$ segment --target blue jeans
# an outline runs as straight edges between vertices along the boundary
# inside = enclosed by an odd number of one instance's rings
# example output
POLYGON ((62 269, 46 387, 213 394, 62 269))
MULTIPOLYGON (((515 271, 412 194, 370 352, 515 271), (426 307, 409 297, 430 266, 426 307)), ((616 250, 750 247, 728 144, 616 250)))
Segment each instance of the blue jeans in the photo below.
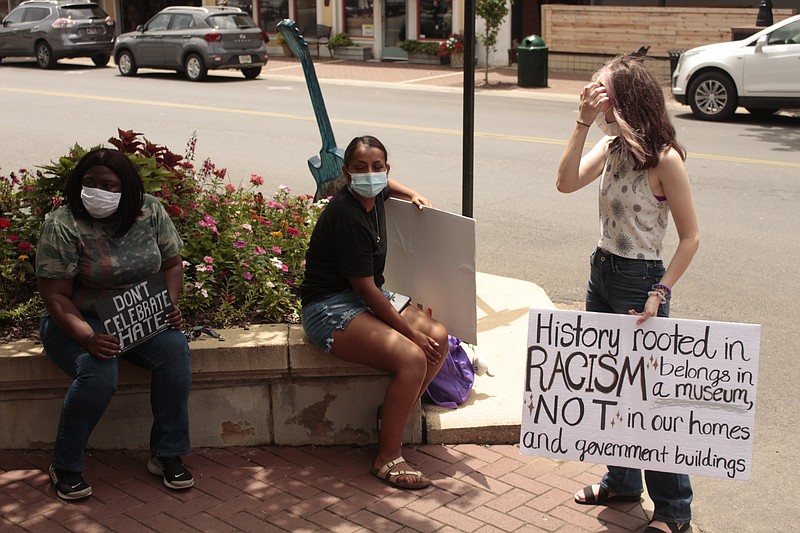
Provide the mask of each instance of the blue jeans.
MULTIPOLYGON (((70 472, 83 472, 83 452, 90 436, 116 391, 118 383, 118 359, 107 360, 96 358, 62 331, 50 317, 43 317, 40 324, 40 335, 45 351, 55 364, 73 379, 64 399, 54 447, 53 464, 56 468, 70 472)), ((140 367, 151 371, 150 402, 154 419, 150 434, 150 452, 153 457, 183 456, 190 452, 188 421, 188 398, 191 386, 190 356, 186 337, 181 331, 168 329, 123 353, 120 357, 140 367)), ((95 332, 102 332, 103 328, 98 318, 85 317, 95 332)))
MULTIPOLYGON (((592 254, 590 277, 586 293, 586 311, 625 314, 631 309, 641 312, 648 297, 648 292, 654 284, 659 283, 665 271, 662 261, 623 258, 598 249, 592 254)), ((689 522, 691 518, 691 504, 693 493, 688 475, 653 471, 645 471, 644 476, 649 494, 655 505, 653 519, 668 522, 689 522)), ((609 466, 600 484, 608 491, 623 495, 639 495, 643 490, 641 470, 637 469, 609 466)), ((669 317, 669 301, 659 306, 658 316, 669 317)))
MULTIPOLYGON (((369 310, 369 306, 362 297, 352 290, 347 290, 327 296, 320 300, 315 301, 303 307, 301 313, 301 317, 304 330, 309 339, 329 353, 333 345, 333 331, 346 329, 350 322, 360 314, 369 310)), ((390 292, 382 290, 386 297, 390 299, 390 292)))

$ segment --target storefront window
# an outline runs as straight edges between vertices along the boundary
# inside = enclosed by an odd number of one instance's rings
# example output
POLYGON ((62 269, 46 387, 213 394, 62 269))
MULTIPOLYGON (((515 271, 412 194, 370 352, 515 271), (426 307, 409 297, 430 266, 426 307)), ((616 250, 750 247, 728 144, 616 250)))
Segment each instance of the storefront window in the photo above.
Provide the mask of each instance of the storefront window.
POLYGON ((305 33, 307 29, 316 27, 316 0, 296 0, 296 22, 301 33, 305 33))
POLYGON ((260 25, 263 30, 270 33, 277 33, 277 24, 284 19, 289 18, 289 7, 288 0, 262 0, 259 2, 260 8, 260 25))
POLYGON ((452 0, 420 0, 420 33, 419 37, 425 39, 445 39, 452 34, 452 0))
POLYGON ((345 0, 345 31, 348 35, 358 37, 363 36, 370 37, 374 35, 373 0, 345 0))

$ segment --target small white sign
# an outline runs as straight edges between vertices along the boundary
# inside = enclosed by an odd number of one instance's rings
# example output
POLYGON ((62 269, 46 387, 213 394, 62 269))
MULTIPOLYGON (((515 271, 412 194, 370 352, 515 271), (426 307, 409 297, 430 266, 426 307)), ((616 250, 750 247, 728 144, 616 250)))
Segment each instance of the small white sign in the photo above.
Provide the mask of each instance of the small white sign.
POLYGON ((600 313, 530 309, 520 441, 521 454, 652 470, 743 480, 750 478, 754 432, 760 325, 662 318, 652 318, 637 327, 635 316, 600 313))
POLYGON ((370 24, 362 24, 361 27, 362 32, 362 36, 367 37, 373 37, 374 35, 374 25, 370 24))

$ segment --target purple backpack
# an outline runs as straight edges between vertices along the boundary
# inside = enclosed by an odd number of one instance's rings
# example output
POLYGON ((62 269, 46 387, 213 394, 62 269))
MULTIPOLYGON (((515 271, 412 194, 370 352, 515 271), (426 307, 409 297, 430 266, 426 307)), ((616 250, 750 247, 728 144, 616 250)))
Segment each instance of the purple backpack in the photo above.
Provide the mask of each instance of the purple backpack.
POLYGON ((428 387, 424 395, 425 399, 431 403, 444 407, 455 409, 467 399, 473 386, 474 378, 474 367, 462 345, 460 339, 449 335, 449 352, 440 370, 428 387))

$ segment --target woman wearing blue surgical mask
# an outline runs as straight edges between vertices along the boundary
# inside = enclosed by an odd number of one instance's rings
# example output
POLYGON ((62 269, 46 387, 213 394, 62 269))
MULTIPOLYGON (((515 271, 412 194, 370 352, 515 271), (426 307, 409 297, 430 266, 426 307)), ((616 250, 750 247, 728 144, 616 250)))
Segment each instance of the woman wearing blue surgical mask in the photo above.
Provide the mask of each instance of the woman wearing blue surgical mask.
MULTIPOLYGON (((688 177, 684 165, 686 151, 677 143, 675 130, 666 111, 662 87, 637 56, 620 56, 609 61, 584 88, 580 96, 579 115, 559 165, 556 185, 559 192, 572 193, 599 179, 599 239, 591 260, 590 276, 586 294, 586 311, 631 314, 639 324, 654 316, 669 317, 669 304, 674 286, 688 267, 699 246, 699 230, 688 177), (662 242, 671 215, 674 220, 679 242, 666 268, 662 242), (582 154, 588 131, 594 120, 605 135, 586 155, 582 154)), ((645 470, 644 475, 649 494, 655 505, 652 519, 644 533, 683 533, 690 531, 692 490, 688 475, 645 470)), ((601 505, 624 501, 639 501, 643 490, 642 472, 637 469, 610 466, 600 482, 589 486, 574 495, 576 504, 601 505)))
POLYGON ((194 485, 193 477, 183 466, 180 457, 189 453, 188 402, 191 380, 188 343, 182 331, 183 319, 177 305, 183 278, 180 250, 183 244, 172 222, 158 199, 144 193, 142 181, 135 167, 126 155, 114 149, 98 149, 88 153, 78 161, 66 183, 65 204, 52 212, 43 225, 36 256, 36 273, 46 312, 40 323, 40 336, 47 356, 73 380, 64 399, 49 473, 58 496, 67 500, 82 499, 92 494, 92 489, 83 478, 83 453, 90 435, 109 403, 118 385, 118 356, 152 372, 151 399, 154 420, 150 436, 150 459, 147 466, 149 472, 162 478, 164 485, 172 489, 185 489, 194 485), (168 328, 121 353, 119 338, 106 333, 95 306, 96 301, 114 296, 159 272, 163 273, 173 310, 165 317, 168 328))
POLYGON ((403 431, 408 417, 442 364, 448 349, 448 332, 441 324, 414 306, 408 306, 398 312, 389 301, 389 294, 382 289, 387 247, 384 203, 390 196, 412 201, 417 207, 430 206, 430 202, 415 191, 389 178, 386 148, 378 139, 370 136, 354 138, 345 151, 343 173, 345 183, 332 198, 317 222, 307 250, 305 278, 301 288, 303 326, 310 339, 326 351, 343 360, 361 364, 390 373, 392 377, 379 412, 379 450, 371 468, 372 474, 392 486, 405 489, 421 489, 430 485, 430 480, 407 464, 401 453, 403 431))

